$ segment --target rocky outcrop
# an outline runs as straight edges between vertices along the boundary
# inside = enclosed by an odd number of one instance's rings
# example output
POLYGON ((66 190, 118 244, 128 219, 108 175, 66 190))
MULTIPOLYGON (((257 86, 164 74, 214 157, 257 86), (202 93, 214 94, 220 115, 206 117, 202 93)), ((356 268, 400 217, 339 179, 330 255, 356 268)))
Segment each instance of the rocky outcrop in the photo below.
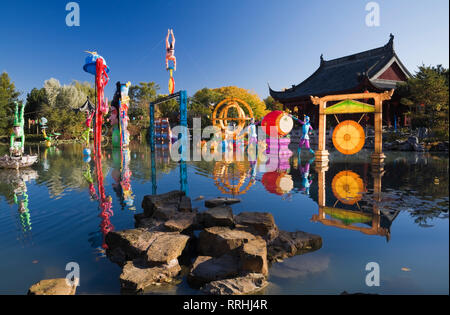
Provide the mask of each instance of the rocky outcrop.
POLYGON ((148 231, 167 231, 167 229, 164 225, 165 221, 161 220, 158 220, 151 217, 147 217, 143 214, 139 214, 135 215, 135 227, 138 228, 142 228, 147 230, 148 231))
POLYGON ((145 260, 140 260, 128 261, 124 266, 120 277, 121 289, 127 291, 141 291, 150 286, 173 282, 175 277, 181 272, 181 268, 176 258, 166 264, 158 266, 150 266, 145 260))
POLYGON ((144 214, 148 217, 152 217, 155 209, 159 207, 170 208, 174 207, 178 210, 180 204, 181 198, 185 196, 184 192, 180 191, 172 191, 167 193, 159 195, 149 195, 145 196, 142 203, 142 207, 144 210, 144 214))
POLYGON ((188 236, 172 232, 161 232, 149 231, 143 228, 113 232, 108 233, 105 240, 108 247, 107 254, 112 261, 122 265, 129 261, 137 259, 146 259, 148 263, 154 265, 167 263, 174 259, 178 258, 182 253, 189 239, 188 236))
POLYGON ((293 232, 280 231, 278 237, 268 244, 268 258, 269 262, 277 262, 296 255, 320 249, 322 246, 322 239, 320 236, 299 231, 293 232))
POLYGON ((426 147, 422 144, 420 144, 418 138, 416 137, 409 137, 407 141, 395 140, 397 141, 391 142, 385 142, 382 147, 386 150, 391 151, 411 151, 422 152, 426 151, 426 147))
POLYGON ((241 202, 241 200, 236 198, 218 197, 219 198, 210 199, 205 201, 205 207, 210 208, 218 207, 223 206, 236 204, 241 202))
POLYGON ((106 236, 107 254, 110 259, 123 267, 120 282, 123 290, 127 292, 146 291, 153 286, 178 283, 183 270, 188 273, 187 280, 192 287, 201 288, 206 294, 251 294, 259 292, 268 284, 269 264, 299 254, 321 248, 322 240, 319 236, 301 232, 291 232, 279 231, 271 214, 262 212, 243 212, 235 216, 229 205, 240 201, 238 199, 226 198, 216 198, 205 202, 209 209, 200 213, 192 209, 191 200, 181 192, 174 191, 162 195, 146 196, 142 204, 145 212, 135 215, 135 229, 111 232, 106 236), (194 231, 201 230, 197 237, 194 231))
POLYGON ((244 276, 228 279, 213 281, 205 285, 202 290, 205 294, 214 295, 241 295, 256 294, 261 292, 268 284, 268 282, 265 276, 260 274, 251 273, 244 276))
POLYGON ((265 241, 261 238, 257 238, 249 241, 243 244, 239 249, 240 266, 240 270, 244 272, 254 273, 258 273, 263 275, 268 276, 267 246, 265 241))
POLYGON ((191 269, 190 273, 188 277, 188 281, 191 285, 195 287, 199 287, 203 285, 212 281, 220 280, 237 276, 239 273, 239 261, 237 257, 233 255, 228 254, 216 258, 208 256, 200 256, 196 258, 191 269))
POLYGON ((170 231, 174 231, 178 232, 189 231, 193 230, 196 226, 197 222, 197 213, 195 212, 184 212, 176 215, 172 218, 165 222, 163 224, 166 229, 170 231))
POLYGON ((236 216, 235 217, 235 221, 239 226, 239 228, 247 231, 253 234, 260 236, 269 242, 274 239, 278 236, 278 228, 276 225, 272 214, 268 213, 260 212, 243 212, 236 216))
POLYGON ((43 280, 33 285, 29 288, 28 295, 75 295, 76 291, 76 286, 68 284, 65 278, 59 278, 57 279, 51 279, 43 280))
POLYGON ((224 226, 227 227, 234 227, 234 220, 232 208, 228 206, 220 206, 213 208, 209 209, 201 214, 201 222, 204 227, 224 226))
POLYGON ((185 248, 188 241, 189 237, 181 234, 173 233, 151 232, 154 234, 154 238, 152 242, 146 251, 146 258, 148 263, 152 265, 167 264, 172 261, 177 259, 182 253, 185 248))
POLYGON ((124 263, 125 261, 132 260, 145 255, 150 245, 156 238, 157 234, 142 228, 135 229, 120 231, 114 231, 107 234, 105 240, 108 247, 107 254, 111 256, 114 256, 115 262, 124 263))
POLYGON ((186 196, 182 196, 180 200, 180 201, 178 209, 180 211, 188 212, 192 211, 192 205, 191 200, 190 198, 186 196))
POLYGON ((255 236, 245 231, 235 230, 231 229, 227 227, 212 227, 210 228, 206 228, 200 233, 198 243, 198 251, 200 255, 205 256, 209 256, 218 257, 230 252, 238 248, 248 241, 256 238, 255 236))

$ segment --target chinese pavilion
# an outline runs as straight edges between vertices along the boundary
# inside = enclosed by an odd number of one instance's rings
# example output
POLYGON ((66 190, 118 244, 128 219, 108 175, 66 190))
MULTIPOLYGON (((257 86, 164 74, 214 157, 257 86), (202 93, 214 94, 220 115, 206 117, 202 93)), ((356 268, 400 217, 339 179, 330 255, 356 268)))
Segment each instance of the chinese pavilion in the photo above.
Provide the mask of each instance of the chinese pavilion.
MULTIPOLYGON (((372 92, 379 93, 395 89, 398 83, 405 81, 412 76, 398 57, 394 49, 394 37, 391 33, 389 42, 384 46, 352 55, 331 60, 324 60, 323 54, 320 58, 320 66, 311 76, 301 83, 283 91, 274 91, 269 87, 270 95, 277 101, 283 104, 283 108, 288 110, 297 115, 306 114, 310 116, 312 122, 317 124, 319 113, 316 106, 312 104, 310 96, 322 97, 328 95, 372 92)), ((383 103, 383 125, 392 126, 397 122, 397 126, 404 126, 409 124, 406 114, 408 108, 400 103, 400 98, 394 93, 392 99, 383 103)))

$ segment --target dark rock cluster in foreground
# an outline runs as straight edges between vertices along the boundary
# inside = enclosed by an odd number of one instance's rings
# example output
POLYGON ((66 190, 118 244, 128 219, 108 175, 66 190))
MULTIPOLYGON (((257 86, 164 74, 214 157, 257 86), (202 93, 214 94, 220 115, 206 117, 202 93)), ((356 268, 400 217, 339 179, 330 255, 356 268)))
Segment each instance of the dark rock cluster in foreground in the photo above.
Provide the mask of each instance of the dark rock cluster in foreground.
POLYGON ((153 196, 145 196, 142 205, 144 213, 135 215, 135 229, 111 232, 106 237, 108 257, 123 268, 120 281, 123 292, 138 292, 164 284, 178 284, 185 275, 191 287, 200 289, 207 294, 224 295, 257 293, 266 287, 270 264, 301 253, 318 249, 322 246, 322 237, 302 232, 285 232, 278 229, 271 214, 258 212, 244 212, 234 216, 230 205, 239 202, 239 199, 221 198, 204 201, 209 209, 201 213, 192 207, 190 198, 180 191, 173 191, 165 194, 153 196))

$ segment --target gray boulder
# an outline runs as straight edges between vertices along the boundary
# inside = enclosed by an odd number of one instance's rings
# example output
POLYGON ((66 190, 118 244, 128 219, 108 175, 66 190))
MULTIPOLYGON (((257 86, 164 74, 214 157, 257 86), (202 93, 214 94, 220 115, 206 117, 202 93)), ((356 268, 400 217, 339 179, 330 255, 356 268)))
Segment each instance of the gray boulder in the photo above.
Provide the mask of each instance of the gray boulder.
POLYGON ((150 245, 156 238, 155 232, 150 232, 145 229, 139 228, 135 229, 120 231, 113 231, 107 234, 105 240, 108 247, 108 255, 113 257, 114 261, 119 263, 125 260, 132 260, 140 256, 144 256, 147 250, 150 245))
POLYGON ((239 250, 240 256, 240 271, 251 273, 256 273, 268 276, 267 246, 265 241, 261 237, 253 240, 249 240, 248 242, 243 244, 239 250))
POLYGON ((197 222, 197 213, 195 212, 181 212, 176 215, 176 216, 169 220, 164 223, 164 226, 167 230, 172 231, 181 232, 191 230, 196 226, 197 222))
POLYGON ((76 286, 68 285, 65 278, 59 278, 57 279, 51 279, 43 280, 33 285, 29 288, 28 295, 75 295, 76 291, 76 286))
POLYGON ((318 235, 310 234, 302 231, 292 232, 280 231, 278 237, 268 244, 268 258, 269 262, 274 262, 281 261, 289 257, 319 249, 322 247, 322 238, 318 235))
POLYGON ((154 237, 146 252, 146 258, 148 263, 152 265, 156 265, 167 264, 173 260, 178 258, 182 253, 185 248, 189 238, 188 236, 176 233, 169 233, 153 232, 154 237))
POLYGON ((266 241, 270 241, 274 239, 278 236, 278 228, 275 223, 272 213, 258 212, 243 212, 234 217, 238 229, 242 229, 256 235, 263 237, 266 241))
POLYGON ((186 196, 182 196, 179 205, 179 209, 177 210, 181 211, 188 212, 192 211, 192 203, 190 198, 186 196))
POLYGON ((266 277, 264 275, 255 273, 251 273, 244 276, 228 279, 213 281, 205 285, 202 290, 205 294, 214 295, 247 295, 260 293, 268 284, 266 277))
POLYGON ((194 262, 190 272, 188 276, 188 280, 191 285, 195 287, 200 287, 204 284, 212 281, 224 279, 234 277, 238 275, 239 271, 239 261, 237 257, 232 255, 225 255, 216 258, 208 256, 198 256, 194 262))
POLYGON ((158 266, 149 266, 145 261, 139 260, 129 261, 125 264, 121 275, 120 276, 120 282, 122 290, 131 291, 140 291, 150 286, 173 282, 175 277, 181 272, 181 268, 177 260, 175 259, 168 263, 158 266))
POLYGON ((185 193, 181 191, 172 191, 167 193, 159 195, 149 195, 145 196, 142 203, 142 207, 146 216, 149 217, 153 216, 153 213, 156 207, 160 206, 169 207, 174 207, 178 210, 182 197, 185 196, 185 193))
POLYGON ((229 253, 234 250, 239 248, 245 243, 256 238, 255 236, 245 231, 239 230, 233 230, 227 227, 219 227, 215 227, 207 228, 200 233, 197 246, 199 254, 205 256, 209 256, 218 257, 229 253))
POLYGON ((232 211, 231 207, 225 206, 221 206, 209 209, 201 214, 201 220, 204 227, 223 226, 230 227, 234 227, 233 211, 232 211))

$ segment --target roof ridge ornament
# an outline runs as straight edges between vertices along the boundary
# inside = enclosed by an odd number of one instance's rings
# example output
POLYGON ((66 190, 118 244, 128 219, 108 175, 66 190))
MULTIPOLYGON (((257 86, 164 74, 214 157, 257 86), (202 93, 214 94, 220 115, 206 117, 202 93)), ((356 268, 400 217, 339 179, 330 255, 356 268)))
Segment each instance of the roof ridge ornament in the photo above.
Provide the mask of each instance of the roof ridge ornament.
POLYGON ((323 54, 321 54, 320 59, 320 65, 322 66, 325 62, 324 57, 323 59, 323 54))
POLYGON ((389 41, 386 46, 389 49, 393 50, 394 48, 394 36, 391 32, 390 34, 390 38, 389 41))

